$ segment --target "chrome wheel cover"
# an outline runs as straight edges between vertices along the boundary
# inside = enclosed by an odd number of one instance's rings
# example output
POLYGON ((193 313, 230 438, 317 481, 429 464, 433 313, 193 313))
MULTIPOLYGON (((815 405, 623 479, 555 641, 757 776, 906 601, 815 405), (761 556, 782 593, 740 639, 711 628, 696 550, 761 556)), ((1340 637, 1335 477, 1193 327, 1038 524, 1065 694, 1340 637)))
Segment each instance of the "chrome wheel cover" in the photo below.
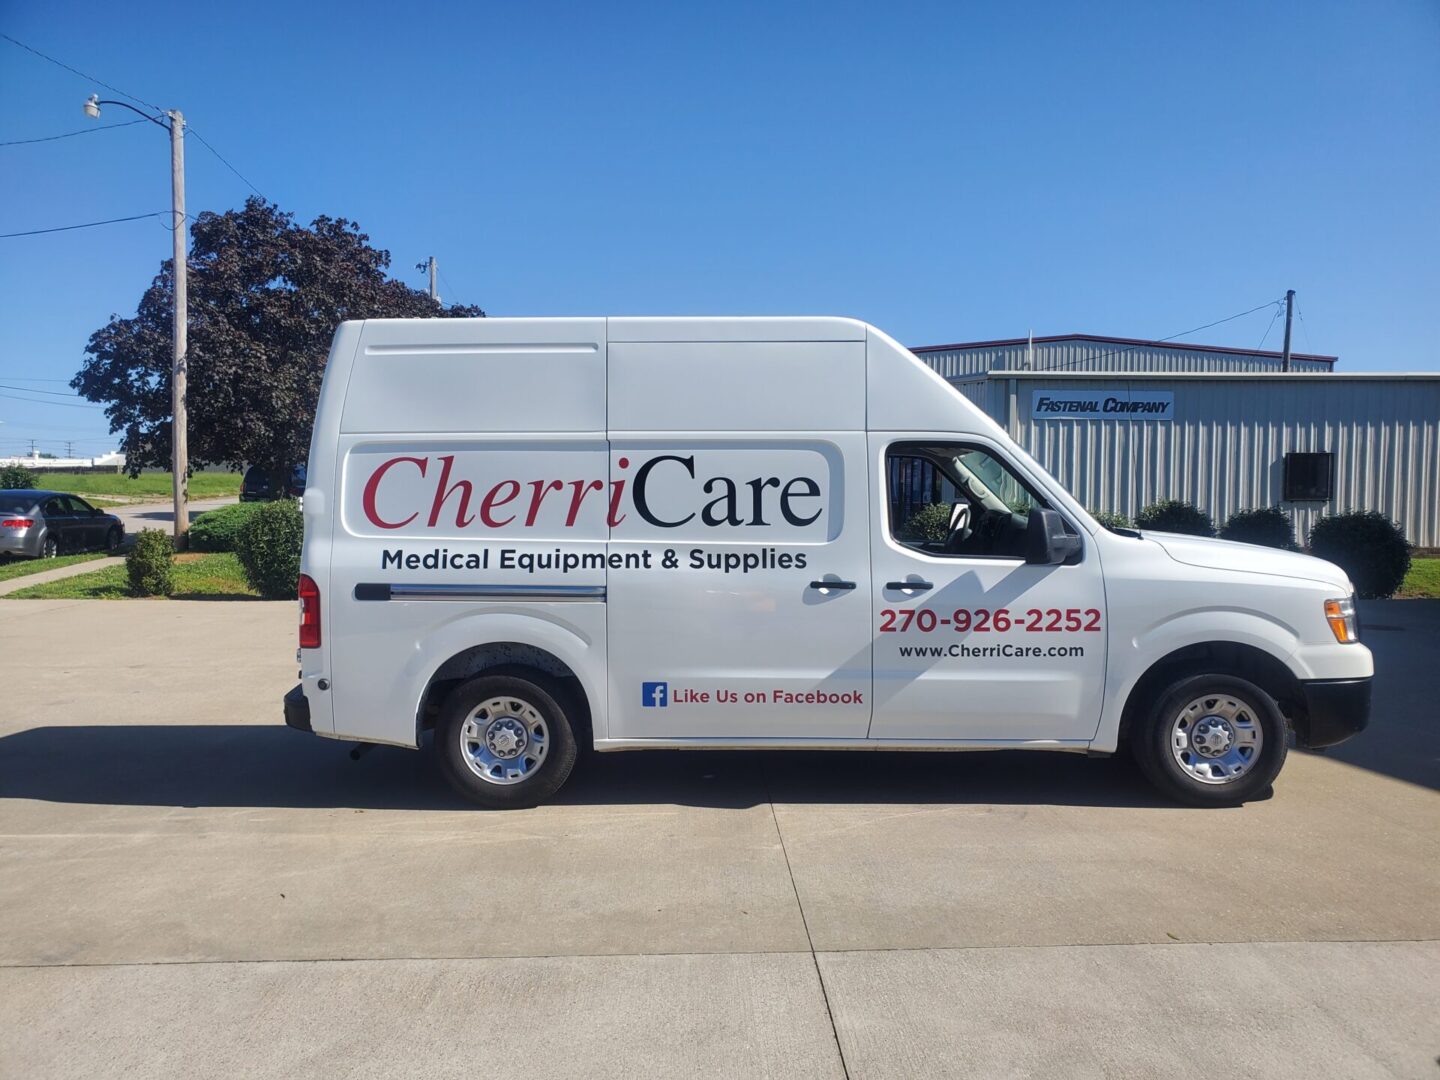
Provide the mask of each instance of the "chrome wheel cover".
POLYGON ((515 696, 507 695, 487 700, 471 710, 460 727, 459 739, 461 756, 468 768, 477 776, 488 783, 505 786, 519 783, 534 775, 543 765, 551 738, 547 720, 533 704, 515 696))
POLYGON ((1232 694, 1214 694, 1197 698, 1179 710, 1172 722, 1170 733, 1171 750, 1178 765, 1191 778, 1208 785, 1222 785, 1234 783, 1250 772, 1259 760, 1264 738, 1259 712, 1247 701, 1232 694))

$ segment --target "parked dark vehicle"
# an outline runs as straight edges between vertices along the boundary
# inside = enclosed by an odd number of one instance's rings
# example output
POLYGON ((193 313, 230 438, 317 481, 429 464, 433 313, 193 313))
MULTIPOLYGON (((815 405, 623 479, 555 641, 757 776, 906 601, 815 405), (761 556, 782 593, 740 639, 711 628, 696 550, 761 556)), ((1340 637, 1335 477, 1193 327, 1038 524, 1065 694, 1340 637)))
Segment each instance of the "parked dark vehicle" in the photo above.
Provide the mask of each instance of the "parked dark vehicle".
POLYGON ((247 470, 243 478, 239 497, 241 502, 271 500, 287 496, 297 498, 303 495, 306 478, 306 465, 296 465, 290 471, 288 479, 283 486, 277 482, 278 476, 261 466, 252 465, 247 470))
POLYGON ((78 496, 45 490, 8 489, 0 491, 0 554, 44 558, 93 550, 117 551, 124 541, 124 524, 118 517, 92 506, 78 496))

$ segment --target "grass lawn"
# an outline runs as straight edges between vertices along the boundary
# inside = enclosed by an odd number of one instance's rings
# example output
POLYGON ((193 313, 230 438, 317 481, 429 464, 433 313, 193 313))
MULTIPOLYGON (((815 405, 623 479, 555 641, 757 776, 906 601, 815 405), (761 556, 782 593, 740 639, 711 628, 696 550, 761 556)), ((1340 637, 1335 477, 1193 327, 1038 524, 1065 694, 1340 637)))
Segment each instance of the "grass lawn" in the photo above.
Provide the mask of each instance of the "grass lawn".
MULTIPOLYGON (((187 553, 176 556, 175 575, 175 592, 170 599, 254 599, 257 595, 246 582, 237 557, 231 553, 187 553)), ((129 599, 127 571, 123 564, 19 590, 2 599, 129 599)), ((49 565, 59 564, 64 560, 50 560, 49 565)))
MULTIPOLYGON (((127 496, 133 498, 159 499, 172 497, 172 473, 145 473, 133 479, 123 474, 111 473, 79 473, 49 472, 42 470, 37 475, 37 487, 87 496, 127 496)), ((188 488, 190 499, 214 498, 238 495, 242 478, 239 473, 197 473, 191 476, 188 488)))
POLYGON ((1440 598, 1440 558, 1412 558, 1411 568, 1396 596, 1400 598, 1440 598))
POLYGON ((0 581, 7 580, 105 557, 103 553, 84 554, 65 556, 49 559, 33 559, 13 558, 0 560, 0 581))

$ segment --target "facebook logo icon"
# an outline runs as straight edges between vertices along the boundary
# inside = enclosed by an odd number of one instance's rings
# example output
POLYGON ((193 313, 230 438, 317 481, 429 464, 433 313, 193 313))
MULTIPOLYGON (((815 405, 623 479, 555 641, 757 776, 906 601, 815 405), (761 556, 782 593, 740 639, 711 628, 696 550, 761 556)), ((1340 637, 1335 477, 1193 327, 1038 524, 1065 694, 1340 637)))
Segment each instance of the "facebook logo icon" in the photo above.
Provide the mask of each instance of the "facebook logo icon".
POLYGON ((668 682, 642 682, 642 707, 666 707, 668 703, 668 682))

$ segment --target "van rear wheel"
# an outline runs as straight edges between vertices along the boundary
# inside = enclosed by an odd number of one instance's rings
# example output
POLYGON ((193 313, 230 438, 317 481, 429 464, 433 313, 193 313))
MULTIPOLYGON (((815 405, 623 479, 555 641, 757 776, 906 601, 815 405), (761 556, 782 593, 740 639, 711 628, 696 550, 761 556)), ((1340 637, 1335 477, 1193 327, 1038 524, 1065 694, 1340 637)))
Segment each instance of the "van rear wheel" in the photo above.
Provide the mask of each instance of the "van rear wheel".
POLYGON ((1268 790, 1281 769, 1287 753, 1287 727, 1276 701, 1266 692, 1249 681, 1229 675, 1205 674, 1185 678, 1171 685, 1131 733, 1132 752, 1145 775, 1157 788, 1179 801, 1198 806, 1231 806, 1258 797, 1268 790))
POLYGON ((445 699, 436 728, 439 763, 448 782, 464 797, 482 806, 500 809, 533 807, 557 791, 571 774, 576 756, 576 745, 570 720, 548 687, 538 678, 515 675, 481 676, 460 685, 445 699))

